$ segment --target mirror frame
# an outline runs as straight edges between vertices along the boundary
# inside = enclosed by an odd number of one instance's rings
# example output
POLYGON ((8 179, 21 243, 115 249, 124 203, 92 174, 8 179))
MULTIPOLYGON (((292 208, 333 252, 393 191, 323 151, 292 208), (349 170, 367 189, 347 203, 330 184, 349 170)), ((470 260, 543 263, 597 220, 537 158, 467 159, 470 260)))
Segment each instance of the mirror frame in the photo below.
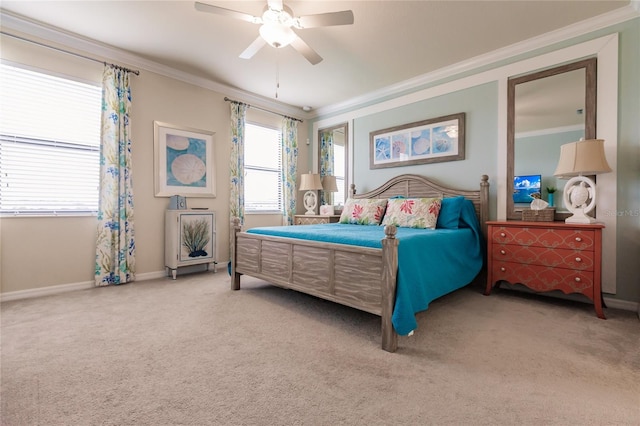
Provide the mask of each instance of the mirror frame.
MULTIPOLYGON (((344 193, 346 197, 348 197, 350 184, 349 179, 349 131, 348 122, 343 122, 327 127, 323 128, 319 128, 317 132, 317 147, 316 151, 317 159, 317 163, 316 165, 318 173, 320 172, 321 150, 321 135, 323 132, 332 131, 342 128, 344 129, 345 159, 345 184, 344 193)), ((346 202, 346 199, 343 201, 346 202)))
MULTIPOLYGON (((597 69, 597 57, 586 59, 521 76, 508 79, 507 98, 507 213, 507 220, 522 220, 521 209, 515 209, 512 195, 514 190, 515 146, 515 97, 516 85, 584 68, 585 72, 585 139, 596 139, 596 113, 597 105, 596 101, 597 87, 596 75, 597 69)), ((570 216, 570 212, 560 212, 556 211, 554 220, 563 220, 570 216)))

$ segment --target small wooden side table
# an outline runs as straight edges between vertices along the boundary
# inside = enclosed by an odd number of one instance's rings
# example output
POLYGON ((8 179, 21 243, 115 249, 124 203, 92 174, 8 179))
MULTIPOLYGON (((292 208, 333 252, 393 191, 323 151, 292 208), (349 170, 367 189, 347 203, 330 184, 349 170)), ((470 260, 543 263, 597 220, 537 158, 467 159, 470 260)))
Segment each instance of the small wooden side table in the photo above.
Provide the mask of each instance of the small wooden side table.
POLYGON ((336 223, 340 220, 340 215, 294 215, 294 225, 306 225, 321 224, 336 223))

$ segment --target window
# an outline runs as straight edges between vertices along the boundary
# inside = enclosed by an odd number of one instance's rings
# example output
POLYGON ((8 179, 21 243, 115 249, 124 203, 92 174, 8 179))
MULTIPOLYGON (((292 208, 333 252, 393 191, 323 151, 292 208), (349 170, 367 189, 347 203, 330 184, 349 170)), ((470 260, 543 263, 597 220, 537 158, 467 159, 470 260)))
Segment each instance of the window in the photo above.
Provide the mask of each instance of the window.
POLYGON ((279 213, 282 211, 281 158, 281 130, 255 124, 247 123, 245 129, 245 150, 244 154, 245 180, 245 212, 279 213))
POLYGON ((333 194, 333 204, 335 205, 342 206, 346 200, 345 189, 345 172, 346 168, 345 159, 345 145, 341 144, 335 143, 333 147, 334 151, 334 161, 333 168, 336 179, 336 184, 339 191, 333 194))
POLYGON ((11 66, 3 63, 0 68, 0 214, 43 214, 96 213, 98 208, 101 96, 101 87, 11 66))

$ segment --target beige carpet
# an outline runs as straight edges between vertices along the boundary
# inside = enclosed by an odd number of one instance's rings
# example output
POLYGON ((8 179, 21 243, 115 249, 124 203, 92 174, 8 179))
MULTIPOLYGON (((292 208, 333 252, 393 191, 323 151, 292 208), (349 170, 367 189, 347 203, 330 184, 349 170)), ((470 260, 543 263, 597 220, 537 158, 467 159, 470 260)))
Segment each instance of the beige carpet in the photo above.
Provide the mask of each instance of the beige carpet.
POLYGON ((243 291, 230 292, 227 272, 199 274, 69 293, 35 299, 2 303, 1 346, 2 425, 480 425, 640 425, 640 322, 634 313, 607 309, 607 321, 597 319, 590 305, 501 290, 486 298, 478 288, 464 288, 433 303, 429 310, 418 315, 419 329, 413 337, 401 337, 397 354, 381 351, 378 317, 242 277, 243 291))

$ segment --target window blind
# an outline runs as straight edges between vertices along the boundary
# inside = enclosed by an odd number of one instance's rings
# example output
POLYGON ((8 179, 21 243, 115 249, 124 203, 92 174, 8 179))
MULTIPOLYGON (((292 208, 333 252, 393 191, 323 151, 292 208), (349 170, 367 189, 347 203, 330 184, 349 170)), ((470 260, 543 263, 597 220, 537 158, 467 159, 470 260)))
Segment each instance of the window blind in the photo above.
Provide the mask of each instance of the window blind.
POLYGON ((96 213, 98 206, 101 96, 101 87, 4 64, 0 64, 0 174, 0 214, 41 214, 96 213))
POLYGON ((245 212, 281 212, 283 201, 281 179, 282 166, 281 151, 281 140, 282 136, 280 130, 249 123, 245 127, 245 212))

